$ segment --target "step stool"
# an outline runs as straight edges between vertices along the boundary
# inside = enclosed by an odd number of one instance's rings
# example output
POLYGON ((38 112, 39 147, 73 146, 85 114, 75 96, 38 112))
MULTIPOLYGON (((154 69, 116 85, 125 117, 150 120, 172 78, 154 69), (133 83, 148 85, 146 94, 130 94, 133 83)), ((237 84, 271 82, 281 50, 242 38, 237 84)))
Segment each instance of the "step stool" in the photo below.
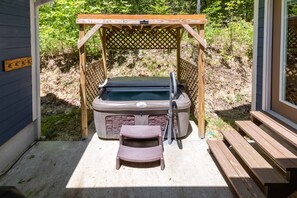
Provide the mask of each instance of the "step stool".
POLYGON ((165 166, 163 155, 163 148, 162 135, 161 126, 135 125, 122 125, 120 132, 120 143, 116 159, 116 169, 118 170, 121 165, 121 160, 140 163, 157 161, 160 160, 161 170, 164 170, 165 166), (125 137, 133 139, 150 139, 157 138, 159 144, 156 146, 141 148, 136 147, 132 147, 124 145, 124 139, 125 137))

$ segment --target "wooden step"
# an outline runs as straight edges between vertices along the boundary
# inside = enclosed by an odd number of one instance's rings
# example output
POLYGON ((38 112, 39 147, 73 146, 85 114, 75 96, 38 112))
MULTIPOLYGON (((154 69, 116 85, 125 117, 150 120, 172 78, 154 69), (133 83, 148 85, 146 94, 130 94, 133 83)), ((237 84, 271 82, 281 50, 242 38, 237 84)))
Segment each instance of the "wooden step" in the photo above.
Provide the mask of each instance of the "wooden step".
POLYGON ((161 127, 159 126, 140 125, 139 125, 123 125, 121 128, 120 134, 126 137, 138 139, 144 139, 155 138, 160 136, 161 138, 162 134, 161 127))
POLYGON ((236 131, 235 130, 231 130, 229 131, 222 131, 222 135, 223 134, 225 139, 231 144, 236 152, 252 172, 258 179, 260 183, 264 186, 267 186, 271 184, 288 184, 288 182, 282 177, 280 173, 275 170, 250 144, 236 131))
POLYGON ((160 160, 161 164, 161 169, 163 170, 165 166, 164 164, 163 151, 162 147, 161 145, 152 147, 140 148, 133 147, 129 147, 124 145, 120 145, 119 148, 117 155, 117 158, 116 169, 119 169, 120 167, 120 160, 122 160, 132 162, 141 162, 139 163, 146 162, 151 162, 160 160))
POLYGON ((281 144, 273 138, 251 121, 235 121, 236 125, 244 132, 250 137, 255 140, 255 141, 265 152, 266 153, 282 168, 287 171, 297 170, 297 156, 295 155, 281 144))
POLYGON ((235 191, 239 197, 265 197, 258 186, 256 184, 233 155, 223 142, 218 140, 208 140, 207 142, 209 146, 209 148, 212 153, 220 166, 233 187, 235 191))
POLYGON ((282 125, 278 122, 269 116, 262 112, 258 111, 251 111, 251 116, 252 120, 257 120, 266 126, 278 135, 297 148, 297 133, 293 131, 282 125))

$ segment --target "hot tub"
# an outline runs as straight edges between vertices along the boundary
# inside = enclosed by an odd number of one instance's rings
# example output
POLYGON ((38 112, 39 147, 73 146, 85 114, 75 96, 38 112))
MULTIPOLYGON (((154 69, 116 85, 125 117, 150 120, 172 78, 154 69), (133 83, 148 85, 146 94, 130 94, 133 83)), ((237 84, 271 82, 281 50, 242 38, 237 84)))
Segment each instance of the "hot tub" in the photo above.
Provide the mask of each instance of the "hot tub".
MULTIPOLYGON (((99 96, 94 99, 93 104, 95 125, 98 136, 105 139, 117 139, 119 136, 120 129, 122 125, 160 125, 163 131, 165 129, 167 118, 167 113, 169 106, 169 78, 161 77, 119 77, 115 78, 109 79, 105 85, 101 90, 99 96)), ((174 125, 177 131, 177 137, 187 136, 189 123, 189 116, 191 103, 189 97, 183 90, 183 86, 178 83, 178 93, 175 101, 178 109, 174 110, 175 115, 174 125)))

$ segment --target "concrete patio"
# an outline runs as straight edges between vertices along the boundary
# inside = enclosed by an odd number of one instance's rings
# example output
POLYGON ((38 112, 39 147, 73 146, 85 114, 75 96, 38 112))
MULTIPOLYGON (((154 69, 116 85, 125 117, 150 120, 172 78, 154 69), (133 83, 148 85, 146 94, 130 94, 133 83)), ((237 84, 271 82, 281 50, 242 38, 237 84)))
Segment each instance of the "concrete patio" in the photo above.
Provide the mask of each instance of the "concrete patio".
POLYGON ((182 140, 183 149, 181 150, 174 144, 170 145, 164 144, 165 171, 161 171, 158 163, 144 164, 132 164, 126 163, 120 167, 120 171, 115 169, 115 159, 118 147, 118 141, 112 141, 102 140, 94 133, 94 129, 91 126, 89 139, 85 141, 72 142, 58 141, 52 142, 48 141, 44 142, 39 142, 26 152, 14 166, 5 175, 0 178, 0 186, 15 186, 24 194, 28 197, 172 197, 233 197, 225 181, 207 150, 208 146, 205 140, 199 140, 197 133, 197 126, 191 120, 192 132, 187 138, 182 140))

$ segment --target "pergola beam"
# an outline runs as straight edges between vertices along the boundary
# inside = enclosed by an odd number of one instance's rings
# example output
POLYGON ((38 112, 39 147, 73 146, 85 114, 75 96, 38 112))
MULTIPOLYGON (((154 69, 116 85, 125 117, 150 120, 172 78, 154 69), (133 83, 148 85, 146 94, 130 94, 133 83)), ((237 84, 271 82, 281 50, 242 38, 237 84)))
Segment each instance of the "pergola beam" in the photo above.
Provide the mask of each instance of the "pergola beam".
POLYGON ((204 14, 189 14, 169 15, 145 15, 135 15, 115 14, 79 14, 78 17, 78 19, 106 19, 111 20, 118 19, 129 20, 134 19, 139 20, 150 20, 154 19, 163 20, 179 20, 196 19, 194 20, 201 19, 206 19, 206 15, 204 14))
POLYGON ((150 29, 152 30, 158 26, 160 25, 152 25, 150 29))
POLYGON ((190 34, 198 41, 200 45, 202 45, 205 49, 206 47, 206 41, 205 39, 200 36, 202 35, 197 34, 193 28, 189 25, 187 24, 182 24, 182 25, 188 32, 190 34))
MULTIPOLYGON (((111 24, 111 25, 115 24, 130 25, 134 25, 138 24, 141 25, 141 23, 145 20, 139 20, 132 19, 134 20, 116 19, 112 20, 102 19, 77 19, 77 24, 84 24, 88 25, 99 24, 111 24)), ((159 20, 153 19, 146 22, 151 25, 167 25, 172 24, 170 25, 181 24, 194 24, 192 25, 204 24, 208 21, 204 20, 189 20, 191 19, 185 20, 159 20)))
POLYGON ((95 33, 95 32, 99 30, 102 25, 103 24, 95 24, 97 25, 93 25, 95 26, 91 28, 92 29, 88 31, 87 34, 86 34, 81 38, 80 39, 78 42, 78 49, 79 49, 92 37, 95 33))

